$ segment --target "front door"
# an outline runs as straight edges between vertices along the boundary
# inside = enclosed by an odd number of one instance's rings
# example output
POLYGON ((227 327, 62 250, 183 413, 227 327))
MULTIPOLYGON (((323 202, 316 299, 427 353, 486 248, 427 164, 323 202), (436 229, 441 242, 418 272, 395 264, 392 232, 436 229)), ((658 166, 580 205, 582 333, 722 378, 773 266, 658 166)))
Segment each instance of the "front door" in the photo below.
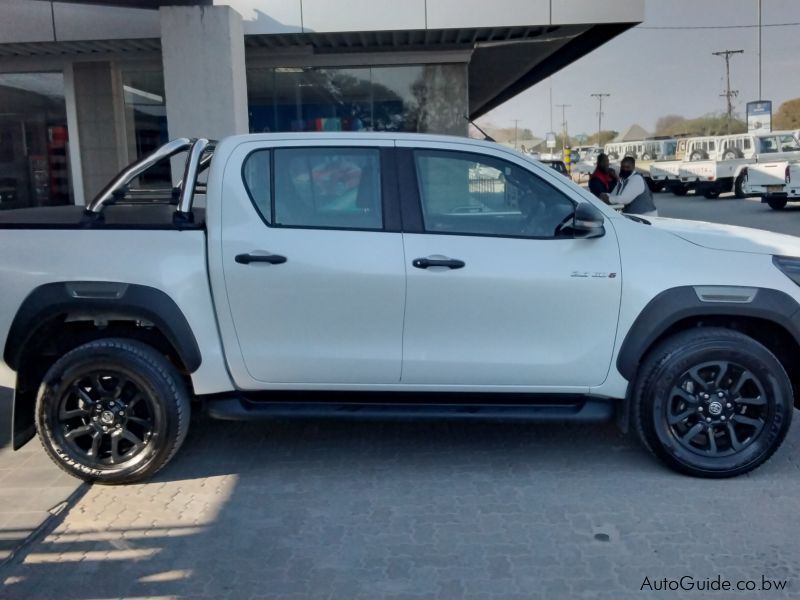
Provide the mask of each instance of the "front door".
POLYGON ((619 309, 621 284, 619 251, 613 227, 607 222, 605 236, 592 239, 576 239, 563 226, 570 222, 575 204, 559 175, 535 171, 533 166, 507 153, 479 154, 462 151, 464 147, 455 143, 447 150, 408 143, 402 163, 417 175, 402 178, 410 183, 403 190, 405 207, 417 205, 420 212, 418 232, 404 234, 407 286, 402 382, 416 384, 561 388, 599 385, 605 380, 610 366, 619 309), (419 199, 409 203, 409 193, 419 199))
POLYGON ((405 293, 405 274, 399 222, 391 233, 384 208, 385 165, 392 165, 386 153, 392 142, 361 147, 327 141, 276 146, 257 145, 237 150, 229 163, 238 165, 226 173, 221 221, 224 282, 235 341, 225 340, 232 372, 238 385, 251 388, 253 381, 267 384, 375 384, 400 382, 402 324, 405 293), (238 349, 242 357, 230 358, 238 349))

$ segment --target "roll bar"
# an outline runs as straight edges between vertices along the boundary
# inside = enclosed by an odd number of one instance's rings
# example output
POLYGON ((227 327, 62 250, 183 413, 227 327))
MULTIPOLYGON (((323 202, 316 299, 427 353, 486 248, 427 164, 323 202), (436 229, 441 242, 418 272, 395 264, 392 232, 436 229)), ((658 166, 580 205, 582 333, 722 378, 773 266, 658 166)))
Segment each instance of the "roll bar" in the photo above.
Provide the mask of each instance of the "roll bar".
POLYGON ((208 139, 202 138, 197 139, 179 138, 165 144, 147 156, 123 169, 108 185, 104 187, 85 209, 86 217, 99 218, 106 206, 116 203, 119 192, 127 192, 127 187, 131 181, 156 164, 177 154, 188 151, 183 177, 178 186, 179 198, 176 214, 187 216, 191 212, 194 193, 198 187, 196 181, 198 174, 207 167, 211 159, 211 154, 204 155, 211 143, 208 139))

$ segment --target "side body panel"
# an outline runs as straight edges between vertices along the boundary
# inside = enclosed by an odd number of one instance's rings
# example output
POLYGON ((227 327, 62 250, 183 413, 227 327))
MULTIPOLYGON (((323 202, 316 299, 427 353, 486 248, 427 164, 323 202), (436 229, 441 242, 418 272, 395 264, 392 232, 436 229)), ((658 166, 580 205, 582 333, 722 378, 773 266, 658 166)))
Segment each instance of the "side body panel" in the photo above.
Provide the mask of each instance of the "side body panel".
POLYGON ((616 367, 617 357, 631 327, 649 302, 665 290, 688 286, 721 286, 740 285, 780 291, 798 299, 798 287, 774 266, 770 255, 710 249, 690 242, 658 227, 645 225, 620 217, 615 223, 620 246, 622 279, 622 297, 618 330, 614 352, 614 364, 605 383, 592 389, 594 393, 620 398, 625 396, 628 382, 616 367))
MULTIPOLYGON (((119 282, 147 286, 164 292, 175 302, 185 317, 196 339, 201 355, 201 364, 191 377, 197 394, 217 393, 230 390, 232 386, 225 367, 208 282, 205 252, 205 236, 203 231, 169 231, 65 229, 13 230, 3 230, 0 239, 0 255, 4 257, 0 278, 2 305, 0 309, 0 338, 6 339, 15 316, 26 297, 35 289, 45 284, 70 281, 92 282, 97 281, 119 282)), ((15 373, 3 363, 0 367, 0 385, 15 387, 15 373)))

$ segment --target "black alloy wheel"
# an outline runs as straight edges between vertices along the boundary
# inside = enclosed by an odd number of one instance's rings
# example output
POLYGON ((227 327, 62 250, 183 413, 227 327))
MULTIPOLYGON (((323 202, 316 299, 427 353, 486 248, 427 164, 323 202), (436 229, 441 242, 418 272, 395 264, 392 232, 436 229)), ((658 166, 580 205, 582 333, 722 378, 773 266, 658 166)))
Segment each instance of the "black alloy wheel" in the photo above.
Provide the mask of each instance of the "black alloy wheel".
POLYGON ((669 337, 648 353, 639 370, 632 400, 633 424, 646 447, 671 468, 686 474, 705 477, 731 477, 750 471, 766 461, 780 446, 790 426, 793 410, 793 389, 786 372, 776 357, 759 342, 737 331, 714 327, 699 327, 669 337))
POLYGON ((169 461, 181 445, 188 431, 190 407, 190 398, 182 377, 166 357, 149 346, 137 341, 119 338, 108 338, 87 343, 67 353, 48 370, 41 385, 36 406, 36 425, 42 445, 52 460, 65 471, 87 481, 110 484, 128 483, 141 480, 155 473, 169 461))

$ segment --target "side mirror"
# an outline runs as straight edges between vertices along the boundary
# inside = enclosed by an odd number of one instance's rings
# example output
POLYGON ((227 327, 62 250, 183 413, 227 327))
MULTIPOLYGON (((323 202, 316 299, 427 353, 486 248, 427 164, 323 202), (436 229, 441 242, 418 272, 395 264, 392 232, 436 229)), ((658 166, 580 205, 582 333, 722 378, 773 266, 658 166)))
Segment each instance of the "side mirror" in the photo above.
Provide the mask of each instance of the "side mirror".
POLYGON ((600 237, 605 234, 604 221, 604 216, 601 211, 589 202, 582 202, 576 207, 573 219, 573 229, 576 237, 585 238, 591 238, 600 237))

